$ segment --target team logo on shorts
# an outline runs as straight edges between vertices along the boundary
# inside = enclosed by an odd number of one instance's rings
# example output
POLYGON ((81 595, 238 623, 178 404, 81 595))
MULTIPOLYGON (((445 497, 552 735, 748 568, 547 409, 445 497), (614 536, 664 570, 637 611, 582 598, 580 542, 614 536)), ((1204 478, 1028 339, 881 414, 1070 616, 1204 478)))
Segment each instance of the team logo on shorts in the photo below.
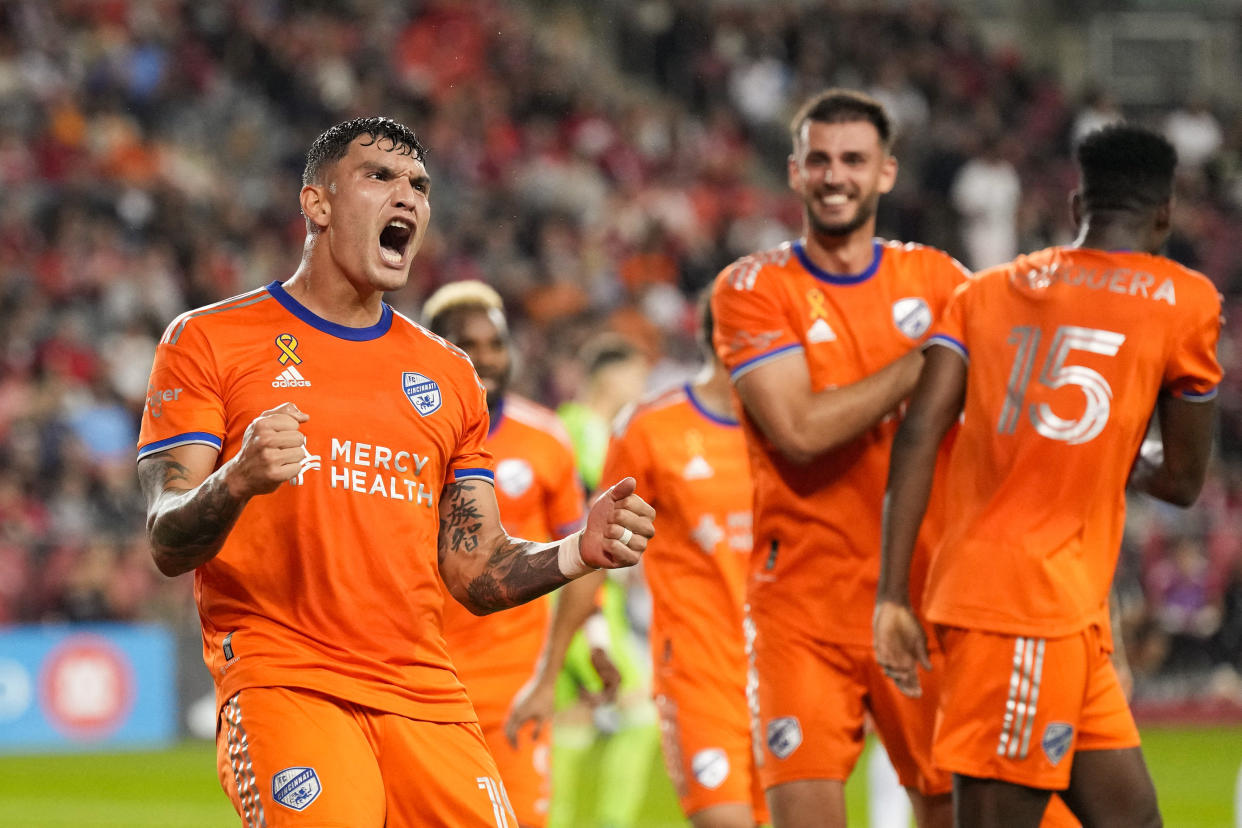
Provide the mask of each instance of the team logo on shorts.
POLYGON ((441 393, 437 383, 423 375, 415 372, 404 372, 402 376, 402 387, 407 397, 422 417, 433 413, 441 407, 442 401, 441 393))
POLYGON ((911 339, 918 339, 927 331, 933 321, 931 311, 926 301, 919 297, 908 297, 899 300, 893 304, 892 309, 894 323, 901 332, 911 339))
POLYGON ((728 757, 724 750, 719 748, 708 748, 700 751, 693 756, 691 765, 692 771, 698 783, 704 787, 712 790, 716 789, 727 779, 730 769, 728 757))
POLYGON ((315 801, 322 791, 321 783, 314 769, 309 767, 294 766, 280 771, 272 776, 272 795, 276 802, 295 811, 302 811, 315 801))
POLYGON ((1073 727, 1069 724, 1058 722, 1051 722, 1045 729, 1041 742, 1041 746, 1050 763, 1054 766, 1066 755, 1072 742, 1073 732, 1073 727))
POLYGON ((795 716, 778 717, 768 722, 766 733, 766 739, 769 750, 779 759, 784 759, 791 755, 802 743, 802 733, 799 720, 795 716))

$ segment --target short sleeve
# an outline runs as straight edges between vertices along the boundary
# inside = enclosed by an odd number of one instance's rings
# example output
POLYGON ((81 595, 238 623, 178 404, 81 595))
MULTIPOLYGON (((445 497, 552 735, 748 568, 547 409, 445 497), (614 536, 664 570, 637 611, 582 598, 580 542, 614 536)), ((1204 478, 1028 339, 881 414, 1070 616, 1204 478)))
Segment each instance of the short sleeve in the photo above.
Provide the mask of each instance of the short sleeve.
POLYGON ((966 339, 965 314, 971 282, 967 281, 960 284, 954 292, 941 316, 934 324, 924 345, 924 349, 936 346, 947 347, 959 354, 964 360, 969 360, 969 352, 966 339))
POLYGON ((1222 324, 1220 296, 1213 289, 1194 296, 1197 300, 1190 306, 1189 321, 1174 334, 1177 338, 1165 371, 1163 389, 1179 397, 1191 401, 1205 401, 1214 398, 1223 374, 1217 355, 1217 345, 1222 324))
MULTIPOLYGON (((168 449, 189 444, 205 444, 220 450, 226 426, 223 399, 218 376, 213 367, 215 363, 206 336, 193 323, 182 325, 175 339, 166 334, 164 340, 158 345, 148 385, 146 404, 142 415, 138 444, 138 460, 168 449)), ((170 333, 178 328, 175 324, 169 328, 170 333)))
POLYGON ((803 346, 798 332, 793 329, 776 293, 776 278, 765 278, 765 267, 757 260, 749 257, 740 260, 722 272, 715 282, 711 303, 714 325, 713 346, 734 381, 765 362, 801 351, 803 346))
POLYGON ((445 485, 470 480, 484 480, 495 484, 494 459, 485 446, 485 442, 489 428, 489 419, 484 388, 479 384, 471 368, 469 376, 459 378, 462 390, 464 422, 460 440, 446 469, 445 485))

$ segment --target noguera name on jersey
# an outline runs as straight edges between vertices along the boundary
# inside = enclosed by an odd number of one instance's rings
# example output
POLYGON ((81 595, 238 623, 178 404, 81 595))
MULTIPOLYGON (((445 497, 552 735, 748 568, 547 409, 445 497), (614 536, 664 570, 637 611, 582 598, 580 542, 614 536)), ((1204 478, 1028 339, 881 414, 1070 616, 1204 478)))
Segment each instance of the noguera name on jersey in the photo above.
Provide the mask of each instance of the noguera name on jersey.
POLYGON ((1166 277, 1155 287, 1156 277, 1152 274, 1142 270, 1126 268, 1115 268, 1097 269, 1078 266, 1067 266, 1062 263, 1053 263, 1026 271, 1019 276, 1033 289, 1046 289, 1056 282, 1076 286, 1139 297, 1153 301, 1163 301, 1172 306, 1177 305, 1173 279, 1166 277))

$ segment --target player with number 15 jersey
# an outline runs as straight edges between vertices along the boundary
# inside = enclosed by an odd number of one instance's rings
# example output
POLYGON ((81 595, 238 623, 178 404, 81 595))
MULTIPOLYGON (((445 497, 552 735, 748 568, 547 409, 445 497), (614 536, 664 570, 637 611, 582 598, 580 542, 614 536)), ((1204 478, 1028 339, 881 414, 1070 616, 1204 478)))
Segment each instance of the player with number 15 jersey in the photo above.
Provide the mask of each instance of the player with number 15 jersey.
POLYGON ((940 438, 961 419, 948 465, 949 498, 945 530, 932 558, 921 606, 936 628, 945 655, 933 759, 954 774, 955 813, 968 815, 965 825, 1035 825, 1051 791, 1059 791, 1084 824, 1158 824, 1160 814, 1135 725, 1110 656, 1108 600, 1124 528, 1128 486, 1184 507, 1193 502, 1203 484, 1212 441, 1213 399, 1222 374, 1215 352, 1220 328, 1220 296, 1208 278, 1157 254, 1170 232, 1175 151, 1163 137, 1138 127, 1117 124, 1089 134, 1076 150, 1082 183, 1070 202, 1080 234, 1074 245, 1045 249, 989 270, 959 288, 928 344, 920 381, 892 450, 884 523, 882 576, 875 614, 877 659, 904 693, 919 693, 916 663, 927 658, 909 601, 910 560, 940 438), (1159 421, 1159 439, 1142 445, 1153 416, 1159 421))

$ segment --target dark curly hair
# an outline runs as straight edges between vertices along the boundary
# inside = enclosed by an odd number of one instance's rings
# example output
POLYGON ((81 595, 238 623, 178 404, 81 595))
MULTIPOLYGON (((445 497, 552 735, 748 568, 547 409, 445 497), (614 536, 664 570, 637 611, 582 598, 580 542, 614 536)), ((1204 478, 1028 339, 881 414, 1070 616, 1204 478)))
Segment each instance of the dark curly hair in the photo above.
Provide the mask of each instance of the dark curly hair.
POLYGON ((344 157, 354 139, 363 134, 370 135, 372 143, 385 139, 393 144, 392 149, 403 155, 412 155, 419 163, 425 160, 426 150, 410 128, 384 115, 353 119, 332 126, 315 139, 307 153, 302 179, 303 185, 320 182, 320 177, 324 169, 344 157))
POLYGON ((1141 210, 1161 206, 1172 197, 1174 171, 1177 161, 1176 151, 1163 136, 1144 128, 1126 124, 1116 124, 1101 128, 1088 134, 1077 147, 1076 156, 1081 173, 1081 196, 1086 210, 1141 210))

